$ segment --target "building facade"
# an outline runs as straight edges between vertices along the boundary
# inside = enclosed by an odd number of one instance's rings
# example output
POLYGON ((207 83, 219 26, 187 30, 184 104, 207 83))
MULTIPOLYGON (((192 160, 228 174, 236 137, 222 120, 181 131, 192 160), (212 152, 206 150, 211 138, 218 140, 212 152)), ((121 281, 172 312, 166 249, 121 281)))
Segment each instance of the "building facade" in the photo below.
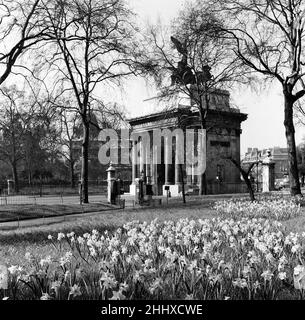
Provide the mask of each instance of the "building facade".
POLYGON ((275 147, 267 149, 249 148, 245 154, 244 158, 242 160, 243 164, 250 164, 254 162, 258 163, 256 175, 258 175, 259 180, 261 180, 261 164, 262 160, 266 158, 268 151, 270 151, 272 160, 275 164, 275 179, 282 179, 288 176, 288 153, 287 148, 275 146, 275 147))
MULTIPOLYGON (((210 102, 208 111, 206 117, 206 169, 205 173, 206 189, 207 194, 244 192, 245 188, 240 179, 240 175, 239 171, 229 159, 232 158, 239 162, 240 160, 240 147, 241 123, 247 119, 247 115, 230 106, 230 97, 229 92, 222 90, 215 90, 209 97, 210 102)), ((180 194, 183 183, 187 192, 192 193, 198 192, 200 179, 194 167, 190 169, 185 165, 179 165, 176 160, 175 152, 172 153, 172 162, 169 164, 164 162, 164 158, 167 156, 164 147, 164 140, 162 140, 161 149, 161 164, 156 161, 154 146, 151 141, 149 158, 143 161, 144 153, 141 156, 141 146, 136 147, 142 140, 134 141, 134 151, 132 165, 132 178, 131 193, 135 193, 135 187, 136 179, 142 177, 147 183, 152 185, 153 193, 157 195, 163 194, 168 188, 173 196, 180 194), (135 159, 141 159, 136 162, 135 159)), ((195 133, 195 141, 194 147, 197 151, 198 136, 196 134, 201 127, 200 115, 198 110, 190 100, 189 105, 179 105, 175 108, 165 112, 154 113, 144 116, 131 119, 128 120, 133 133, 148 133, 152 139, 154 130, 159 129, 170 129, 171 132, 178 128, 182 129, 184 133, 184 142, 187 129, 193 129, 195 133)), ((181 143, 175 135, 171 141, 173 149, 175 151, 175 145, 181 143)), ((184 159, 186 150, 184 145, 184 159)))

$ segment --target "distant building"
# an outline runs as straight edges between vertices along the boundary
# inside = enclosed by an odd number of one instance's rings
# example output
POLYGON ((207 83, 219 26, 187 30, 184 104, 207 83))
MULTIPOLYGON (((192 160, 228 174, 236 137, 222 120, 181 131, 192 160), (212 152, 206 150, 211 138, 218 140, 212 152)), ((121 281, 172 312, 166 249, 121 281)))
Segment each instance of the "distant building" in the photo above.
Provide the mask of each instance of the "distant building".
MULTIPOLYGON (((275 179, 281 179, 287 176, 288 174, 288 155, 287 148, 281 147, 276 146, 276 147, 264 149, 259 150, 258 148, 248 148, 247 152, 246 152, 244 157, 242 160, 243 164, 250 164, 254 162, 261 161, 267 156, 267 151, 270 150, 272 159, 275 163, 275 179)), ((258 166, 258 171, 260 171, 260 163, 258 166)))
MULTIPOLYGON (((98 140, 97 136, 95 137, 91 137, 89 144, 88 161, 89 159, 89 179, 91 182, 100 181, 105 182, 107 179, 107 170, 110 164, 100 164, 98 157, 98 153, 100 148, 103 143, 98 140)), ((113 166, 117 169, 118 175, 122 180, 127 182, 131 182, 131 164, 114 164, 113 166)), ((82 139, 75 139, 73 142, 73 149, 74 157, 78 159, 78 164, 76 168, 76 172, 80 175, 81 162, 81 158, 82 139)), ((119 158, 121 150, 119 146, 118 148, 118 152, 119 158)), ((120 132, 117 132, 119 137, 120 132)), ((118 142, 120 143, 120 139, 118 142)))

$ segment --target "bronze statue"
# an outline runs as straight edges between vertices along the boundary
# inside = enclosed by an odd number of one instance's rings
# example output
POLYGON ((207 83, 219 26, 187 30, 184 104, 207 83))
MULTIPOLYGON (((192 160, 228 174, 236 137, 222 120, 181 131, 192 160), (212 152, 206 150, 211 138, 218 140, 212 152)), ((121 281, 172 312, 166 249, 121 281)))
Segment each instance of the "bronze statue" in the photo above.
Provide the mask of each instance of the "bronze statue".
POLYGON ((182 54, 183 56, 183 61, 185 58, 185 63, 187 59, 187 41, 185 40, 186 41, 182 44, 179 40, 172 36, 171 35, 171 40, 174 44, 178 52, 182 54))
POLYGON ((172 70, 171 81, 173 86, 175 84, 181 83, 185 85, 190 84, 198 84, 203 83, 211 79, 210 67, 208 65, 204 66, 202 71, 195 72, 188 66, 187 61, 187 53, 188 55, 187 46, 187 39, 182 43, 177 39, 171 35, 171 39, 177 51, 182 55, 182 59, 178 63, 177 68, 173 67, 169 69, 172 70))

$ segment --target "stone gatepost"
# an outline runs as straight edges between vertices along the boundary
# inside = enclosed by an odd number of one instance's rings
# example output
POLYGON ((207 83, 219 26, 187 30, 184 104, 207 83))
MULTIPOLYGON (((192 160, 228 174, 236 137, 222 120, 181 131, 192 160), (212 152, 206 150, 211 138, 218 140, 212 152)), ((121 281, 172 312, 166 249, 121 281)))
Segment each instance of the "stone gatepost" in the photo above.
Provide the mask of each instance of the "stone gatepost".
POLYGON ((268 192, 275 190, 275 163, 276 162, 272 161, 271 154, 270 150, 267 151, 267 156, 262 162, 262 180, 263 186, 262 191, 263 193, 268 192))
POLYGON ((116 171, 111 162, 110 161, 110 165, 108 169, 107 170, 107 183, 108 181, 107 190, 107 197, 108 203, 115 204, 116 202, 117 191, 115 187, 116 178, 115 177, 115 171, 116 171))
POLYGON ((143 176, 141 173, 141 178, 136 178, 135 181, 136 190, 135 197, 135 203, 142 205, 143 204, 144 196, 144 183, 143 176))
POLYGON ((9 196, 12 192, 13 190, 13 180, 7 180, 7 184, 8 190, 7 188, 8 191, 7 192, 9 196))

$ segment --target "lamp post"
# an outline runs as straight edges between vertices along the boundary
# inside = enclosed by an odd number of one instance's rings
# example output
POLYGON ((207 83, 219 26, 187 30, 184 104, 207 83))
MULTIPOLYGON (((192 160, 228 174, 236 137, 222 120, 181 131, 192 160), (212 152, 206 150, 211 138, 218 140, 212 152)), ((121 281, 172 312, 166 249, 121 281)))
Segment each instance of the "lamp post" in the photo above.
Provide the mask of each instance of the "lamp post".
POLYGON ((216 176, 216 180, 217 184, 218 194, 220 193, 220 177, 218 173, 216 176))
POLYGON ((259 158, 261 155, 261 153, 257 151, 257 157, 256 155, 257 160, 256 158, 257 172, 257 193, 259 190, 259 175, 258 170, 259 158))

